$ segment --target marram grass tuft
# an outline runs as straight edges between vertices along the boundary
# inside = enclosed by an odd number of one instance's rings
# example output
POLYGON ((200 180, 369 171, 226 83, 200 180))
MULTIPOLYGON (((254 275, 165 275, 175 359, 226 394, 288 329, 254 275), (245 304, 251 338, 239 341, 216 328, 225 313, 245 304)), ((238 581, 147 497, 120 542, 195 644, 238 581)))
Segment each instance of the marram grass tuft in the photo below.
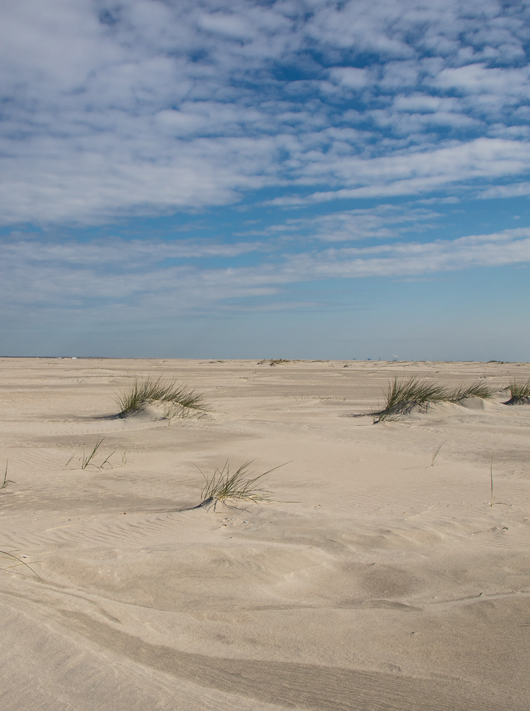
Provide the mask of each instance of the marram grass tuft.
POLYGON ((275 467, 254 477, 250 468, 252 462, 247 462, 241 465, 236 471, 232 472, 228 460, 221 469, 216 468, 210 478, 201 471, 204 479, 204 484, 201 491, 201 502, 198 507, 208 508, 213 507, 214 511, 219 503, 229 508, 238 508, 237 504, 246 502, 257 503, 261 501, 270 501, 270 492, 261 488, 258 483, 265 476, 279 467, 275 467))
POLYGON ((526 404, 530 404, 530 380, 523 382, 512 381, 507 389, 510 393, 510 398, 506 404, 513 405, 526 404))
POLYGON ((136 414, 149 405, 155 403, 177 406, 180 412, 188 412, 192 411, 205 412, 208 408, 204 400, 204 396, 184 386, 177 385, 174 381, 166 381, 149 377, 141 380, 135 380, 133 385, 117 394, 116 401, 119 408, 119 416, 123 418, 136 414))
POLYGON ((374 422, 380 422, 392 420, 402 415, 410 413, 415 406, 419 407, 421 411, 427 411, 430 405, 442 402, 458 403, 467 398, 476 397, 484 399, 491 398, 495 391, 486 384, 479 381, 470 385, 462 385, 452 390, 429 380, 414 377, 407 379, 395 379, 389 383, 385 398, 385 405, 382 410, 373 412, 374 422))
POLYGON ((376 422, 394 419, 399 416, 410 413, 415 406, 419 406, 423 410, 427 410, 430 404, 448 400, 449 393, 444 387, 433 382, 412 377, 408 379, 395 379, 389 383, 385 398, 385 405, 383 409, 372 413, 376 422))

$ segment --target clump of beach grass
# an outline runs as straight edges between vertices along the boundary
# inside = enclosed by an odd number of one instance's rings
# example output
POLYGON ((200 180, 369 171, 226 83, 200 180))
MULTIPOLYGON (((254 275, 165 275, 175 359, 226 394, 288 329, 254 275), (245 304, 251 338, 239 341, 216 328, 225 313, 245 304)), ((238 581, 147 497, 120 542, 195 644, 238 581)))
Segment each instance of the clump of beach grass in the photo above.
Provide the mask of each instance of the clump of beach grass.
POLYGON ((453 390, 432 381, 415 377, 404 379, 396 378, 390 381, 385 396, 385 405, 383 409, 372 413, 375 423, 392 420, 402 415, 409 414, 414 407, 419 407, 420 411, 426 412, 431 405, 442 402, 458 403, 468 398, 475 397, 483 399, 491 398, 495 390, 481 381, 467 385, 462 385, 453 390))
POLYGON ((530 380, 523 382, 512 381, 506 389, 510 391, 510 399, 505 403, 509 405, 530 404, 530 380))
POLYGON ((465 399, 473 397, 484 399, 488 399, 492 398, 495 392, 494 388, 481 381, 478 381, 469 385, 461 385, 450 394, 449 401, 457 403, 465 399))
POLYGON ((119 417, 125 418, 137 414, 150 404, 158 403, 177 407, 181 417, 184 412, 189 413, 194 411, 199 413, 207 410, 207 405, 204 400, 204 396, 185 386, 179 385, 173 381, 164 381, 159 378, 147 378, 135 380, 132 386, 118 393, 115 398, 119 409, 119 417))
POLYGON ((275 467, 260 474, 256 475, 250 469, 252 461, 246 462, 233 472, 230 468, 228 459, 222 468, 216 468, 211 476, 207 476, 200 470, 204 480, 204 484, 201 491, 201 502, 196 508, 211 508, 215 511, 218 504, 222 504, 228 508, 238 508, 237 503, 257 503, 261 501, 271 501, 271 492, 265 489, 260 488, 259 483, 265 476, 279 467, 275 467))
POLYGON ((389 383, 385 397, 385 405, 383 409, 372 413, 375 422, 381 422, 391 420, 402 415, 410 413, 414 407, 418 406, 422 411, 426 411, 431 404, 443 401, 447 401, 450 394, 443 386, 428 380, 422 380, 415 377, 404 379, 396 378, 389 383))

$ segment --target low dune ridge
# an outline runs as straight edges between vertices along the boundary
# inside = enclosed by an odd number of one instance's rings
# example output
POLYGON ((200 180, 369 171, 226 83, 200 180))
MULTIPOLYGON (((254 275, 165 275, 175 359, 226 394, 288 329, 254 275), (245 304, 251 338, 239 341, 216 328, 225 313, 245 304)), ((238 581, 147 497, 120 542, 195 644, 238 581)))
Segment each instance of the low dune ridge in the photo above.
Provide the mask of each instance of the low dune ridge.
POLYGON ((530 403, 509 406, 509 385, 530 380, 530 363, 363 362, 359 361, 30 359, 0 358, 0 468, 5 483, 0 494, 1 691, 2 711, 78 711, 167 709, 183 711, 269 711, 294 708, 318 711, 527 711, 530 701, 530 403), (426 380, 452 391, 479 381, 494 395, 412 407, 405 413, 377 423, 389 385, 397 378, 426 380), (115 396, 146 378, 152 382, 173 383, 204 396, 205 410, 184 413, 153 401, 131 416, 120 418, 115 396), (200 507, 206 479, 227 466, 260 478, 268 500, 250 496, 200 507))

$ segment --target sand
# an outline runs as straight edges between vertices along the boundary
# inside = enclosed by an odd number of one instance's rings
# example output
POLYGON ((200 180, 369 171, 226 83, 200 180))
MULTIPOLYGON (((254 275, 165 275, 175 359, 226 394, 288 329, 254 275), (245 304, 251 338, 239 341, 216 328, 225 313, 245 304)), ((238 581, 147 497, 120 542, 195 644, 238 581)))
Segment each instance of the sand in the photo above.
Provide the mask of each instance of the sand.
POLYGON ((456 385, 482 378, 501 389, 513 378, 530 378, 529 363, 290 362, 158 360, 44 359, 0 359, 0 470, 8 460, 8 485, 0 491, 0 548, 23 559, 31 569, 0 559, 1 646, 0 703, 3 711, 257 710, 288 709, 378 711, 528 711, 530 700, 530 406, 506 406, 507 394, 499 392, 492 401, 442 406, 376 426, 366 413, 376 406, 390 377, 419 375, 456 385), (204 393, 212 406, 203 419, 159 420, 155 413, 117 420, 115 392, 145 374, 173 378, 204 393), (233 468, 251 460, 256 474, 283 464, 262 481, 274 500, 241 508, 193 509, 200 502, 201 470, 208 474, 228 460, 233 468), (81 470, 80 460, 104 436, 93 465, 81 470), (490 464, 494 475, 494 503, 490 496, 490 464))

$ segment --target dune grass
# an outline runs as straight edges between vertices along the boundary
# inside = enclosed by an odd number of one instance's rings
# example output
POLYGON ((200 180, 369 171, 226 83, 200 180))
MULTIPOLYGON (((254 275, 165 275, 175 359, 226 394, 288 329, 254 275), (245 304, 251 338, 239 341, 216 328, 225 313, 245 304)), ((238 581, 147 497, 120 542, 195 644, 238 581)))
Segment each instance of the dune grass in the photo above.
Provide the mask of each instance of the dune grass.
POLYGON ((402 415, 409 414, 414 407, 419 407, 421 411, 426 412, 430 405, 442 402, 450 402, 457 403, 469 397, 489 398, 493 397, 494 389, 479 381, 470 385, 462 385, 453 390, 432 381, 415 377, 400 379, 396 377, 393 381, 390 381, 385 395, 385 405, 383 409, 371 413, 375 422, 380 422, 392 420, 402 415))
POLYGON ((204 400, 204 396, 184 386, 179 386, 173 381, 164 381, 159 378, 148 377, 142 380, 137 379, 130 387, 118 393, 115 398, 119 409, 119 416, 123 418, 136 414, 150 404, 159 403, 177 407, 181 415, 185 412, 189 414, 191 411, 202 412, 207 411, 207 406, 204 400))
POLYGON ((484 399, 488 399, 492 398, 495 392, 495 388, 488 386, 485 382, 478 381, 469 385, 462 385, 450 393, 449 402, 459 402, 467 398, 474 397, 484 399))
POLYGON ((214 512, 219 503, 229 508, 238 508, 237 503, 257 503, 261 501, 270 501, 271 492, 259 487, 259 483, 265 476, 279 467, 275 467, 255 476, 250 469, 251 461, 245 463, 232 473, 228 460, 221 469, 216 468, 211 476, 207 476, 200 470, 204 480, 204 484, 201 491, 201 502, 196 508, 202 507, 207 509, 213 506, 214 512))
POLYGON ((510 400, 506 404, 512 405, 523 404, 530 404, 530 380, 523 382, 512 381, 506 389, 510 391, 510 400))
POLYGON ((375 422, 379 422, 391 420, 402 415, 410 413, 415 406, 419 406, 423 410, 427 410, 430 404, 447 400, 449 393, 443 386, 427 380, 422 380, 415 377, 407 379, 399 379, 397 377, 390 381, 385 396, 385 405, 383 409, 372 413, 375 422))
POLYGON ((93 462, 94 458, 97 454, 105 438, 98 438, 92 450, 86 455, 84 450, 81 459, 81 469, 85 469, 89 466, 93 466, 100 469, 106 464, 114 452, 106 458, 104 462, 99 467, 93 462))

